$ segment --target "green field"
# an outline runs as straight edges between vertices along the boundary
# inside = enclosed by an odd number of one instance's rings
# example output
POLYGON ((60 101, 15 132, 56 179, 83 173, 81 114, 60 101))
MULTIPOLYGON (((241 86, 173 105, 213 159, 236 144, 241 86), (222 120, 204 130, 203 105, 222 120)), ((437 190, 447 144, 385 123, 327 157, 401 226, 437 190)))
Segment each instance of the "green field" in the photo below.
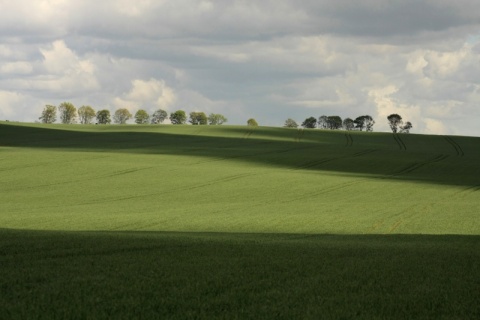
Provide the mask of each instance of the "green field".
POLYGON ((480 315, 480 138, 470 137, 330 131, 234 126, 97 126, 0 123, 0 314, 8 318, 286 318, 371 318, 474 319, 480 315))

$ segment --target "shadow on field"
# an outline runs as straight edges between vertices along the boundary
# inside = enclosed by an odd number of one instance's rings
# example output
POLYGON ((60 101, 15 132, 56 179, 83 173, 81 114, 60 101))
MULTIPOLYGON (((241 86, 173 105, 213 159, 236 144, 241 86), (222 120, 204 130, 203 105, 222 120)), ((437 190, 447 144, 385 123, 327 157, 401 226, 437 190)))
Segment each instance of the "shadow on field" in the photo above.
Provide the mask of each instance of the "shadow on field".
POLYGON ((315 319, 475 319, 480 313, 480 236, 432 235, 314 235, 292 234, 236 234, 141 232, 60 232, 9 230, 0 229, 0 309, 4 318, 74 318, 80 315, 84 318, 184 318, 209 319, 216 318, 315 319))
POLYGON ((480 189, 480 157, 479 138, 417 135, 397 135, 378 133, 285 129, 285 128, 214 126, 71 126, 71 130, 65 126, 17 125, 0 123, 0 147, 17 147, 49 149, 69 151, 115 152, 122 153, 155 154, 204 157, 214 160, 241 161, 293 169, 362 175, 371 178, 405 180, 430 183, 464 186, 476 192, 480 189))

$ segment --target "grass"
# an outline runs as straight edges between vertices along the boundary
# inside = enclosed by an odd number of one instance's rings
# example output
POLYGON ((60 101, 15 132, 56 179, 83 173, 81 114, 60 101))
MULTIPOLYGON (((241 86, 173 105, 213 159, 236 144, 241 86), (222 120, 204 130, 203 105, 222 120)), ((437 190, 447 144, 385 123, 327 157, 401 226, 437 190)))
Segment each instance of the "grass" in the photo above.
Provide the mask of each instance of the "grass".
POLYGON ((0 256, 0 313, 6 318, 326 318, 388 318, 473 319, 479 317, 480 241, 480 221, 478 217, 480 181, 480 138, 374 133, 223 126, 117 126, 43 125, 0 123, 0 256))

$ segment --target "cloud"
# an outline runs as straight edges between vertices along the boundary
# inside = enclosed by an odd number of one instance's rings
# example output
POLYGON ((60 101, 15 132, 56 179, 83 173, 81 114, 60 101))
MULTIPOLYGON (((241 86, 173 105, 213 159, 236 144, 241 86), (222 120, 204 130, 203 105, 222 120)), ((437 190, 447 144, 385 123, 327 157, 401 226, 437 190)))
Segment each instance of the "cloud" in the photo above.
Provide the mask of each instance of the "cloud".
MULTIPOLYGON (((376 118, 375 131, 389 130, 384 118, 388 112, 398 113, 412 122, 416 133, 447 133, 480 135, 474 117, 479 117, 480 89, 480 13, 477 0, 366 0, 306 0, 226 1, 214 0, 142 1, 110 0, 100 1, 34 0, 1 1, 0 20, 0 86, 4 92, 18 94, 31 104, 31 112, 8 109, 11 117, 22 120, 38 119, 38 108, 46 103, 57 104, 67 99, 77 105, 86 104, 112 109, 122 106, 152 110, 159 107, 221 113, 227 115, 230 124, 243 124, 246 117, 255 117, 260 124, 281 126, 288 117, 301 122, 308 116, 336 115, 349 118, 369 113, 376 118)), ((0 104, 0 110, 6 115, 7 107, 0 104)))
POLYGON ((152 78, 146 81, 144 80, 136 79, 132 81, 132 89, 121 97, 116 97, 114 100, 114 105, 119 108, 126 108, 133 112, 141 108, 146 110, 152 112, 158 109, 170 110, 170 107, 176 102, 176 96, 174 90, 166 85, 165 81, 152 78))

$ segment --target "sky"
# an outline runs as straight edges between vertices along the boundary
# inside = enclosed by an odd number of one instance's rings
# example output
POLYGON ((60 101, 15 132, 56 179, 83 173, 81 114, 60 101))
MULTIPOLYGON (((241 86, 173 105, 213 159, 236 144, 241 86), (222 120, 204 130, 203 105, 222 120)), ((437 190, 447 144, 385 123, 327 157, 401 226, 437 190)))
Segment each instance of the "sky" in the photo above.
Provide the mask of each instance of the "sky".
POLYGON ((95 110, 127 108, 133 113, 141 108, 151 113, 156 110, 219 113, 228 117, 228 124, 245 124, 249 118, 255 118, 261 126, 282 126, 288 117, 300 123, 308 117, 338 115, 343 118, 370 115, 376 120, 374 131, 389 131, 387 116, 394 112, 413 124, 412 133, 480 136, 480 2, 476 0, 261 0, 5 0, 0 0, 0 120, 36 122, 46 104, 57 105, 67 100, 76 106, 91 105, 95 110))

